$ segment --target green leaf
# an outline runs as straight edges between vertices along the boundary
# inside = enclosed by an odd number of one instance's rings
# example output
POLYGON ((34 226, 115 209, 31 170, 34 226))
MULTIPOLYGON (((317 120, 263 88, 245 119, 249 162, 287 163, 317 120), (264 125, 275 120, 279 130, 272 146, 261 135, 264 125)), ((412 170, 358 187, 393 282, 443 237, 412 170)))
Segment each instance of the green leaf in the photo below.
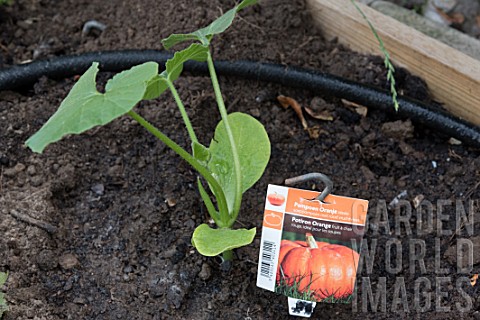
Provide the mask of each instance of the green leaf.
MULTIPOLYGON (((173 58, 169 59, 166 63, 166 76, 171 82, 175 81, 180 75, 183 69, 184 63, 189 60, 193 60, 202 62, 207 60, 208 52, 208 47, 197 43, 193 43, 187 48, 181 51, 175 53, 173 58)), ((165 76, 163 72, 160 76, 165 76)))
POLYGON ((233 8, 227 11, 226 13, 219 17, 208 26, 200 29, 192 33, 193 34, 198 36, 199 38, 211 36, 222 33, 231 25, 235 17, 237 12, 246 7, 257 3, 257 0, 245 0, 233 8))
POLYGON ((202 224, 195 229, 192 238, 192 245, 197 249, 199 253, 205 256, 215 256, 220 254, 225 251, 230 250, 250 244, 254 239, 256 232, 255 227, 249 230, 245 229, 238 229, 234 230, 226 228, 214 229, 210 228, 207 224, 202 224))
POLYGON ((175 45, 186 41, 195 40, 199 40, 197 36, 192 34, 171 34, 170 36, 165 39, 161 41, 165 49, 168 50, 175 45))
MULTIPOLYGON (((237 112, 228 115, 228 119, 234 139, 239 157, 242 177, 242 193, 249 189, 262 175, 268 163, 270 156, 270 141, 263 125, 253 117, 247 114, 237 112)), ((228 206, 229 212, 232 210, 235 198, 235 174, 233 165, 233 157, 228 137, 222 120, 217 126, 214 138, 211 142, 209 149, 211 156, 208 167, 224 191, 228 206)))
POLYGON ((257 3, 259 1, 255 0, 245 0, 243 1, 239 4, 238 4, 236 8, 237 12, 245 8, 245 7, 253 5, 257 3))
POLYGON ((167 90, 169 86, 169 82, 172 83, 178 78, 183 70, 184 63, 189 60, 194 60, 202 62, 206 61, 208 53, 208 47, 196 43, 183 50, 175 53, 173 57, 166 62, 166 69, 161 74, 157 75, 150 80, 143 98, 145 100, 157 99, 163 92, 167 90))
POLYGON ((195 141, 193 141, 192 144, 193 155, 196 159, 205 164, 209 161, 210 157, 210 152, 208 148, 201 144, 195 141))
POLYGON ((8 277, 8 273, 0 272, 0 287, 4 285, 5 284, 8 277))
POLYGON ((160 76, 161 75, 156 75, 149 81, 148 81, 146 90, 142 100, 150 100, 158 98, 162 93, 168 89, 168 84, 165 78, 160 76))
POLYGON ((67 134, 79 134, 95 126, 106 124, 131 110, 144 96, 148 83, 158 72, 158 64, 154 62, 148 62, 118 74, 108 81, 104 95, 97 91, 95 82, 98 71, 98 63, 94 63, 76 83, 57 111, 42 128, 26 141, 26 145, 32 149, 32 151, 41 153, 48 144, 58 141, 67 134))
POLYGON ((167 50, 173 46, 179 43, 186 41, 193 40, 200 41, 202 44, 207 45, 209 44, 210 40, 213 35, 223 33, 232 23, 235 16, 237 12, 246 7, 257 3, 257 0, 245 0, 233 8, 227 11, 226 13, 219 17, 209 25, 194 32, 187 34, 173 34, 168 37, 161 42, 167 50))

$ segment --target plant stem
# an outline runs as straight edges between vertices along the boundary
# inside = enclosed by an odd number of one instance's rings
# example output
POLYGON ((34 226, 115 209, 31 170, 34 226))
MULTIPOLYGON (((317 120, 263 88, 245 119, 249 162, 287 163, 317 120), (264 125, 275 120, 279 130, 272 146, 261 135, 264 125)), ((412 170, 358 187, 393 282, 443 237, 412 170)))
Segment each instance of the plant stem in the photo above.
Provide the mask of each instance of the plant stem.
POLYGON ((173 84, 170 80, 167 80, 167 83, 170 90, 180 111, 182 117, 186 127, 189 135, 192 142, 198 142, 198 140, 194 131, 193 126, 192 126, 189 118, 182 101, 176 89, 173 84))
POLYGON ((229 219, 222 219, 221 212, 228 212, 228 207, 223 190, 217 181, 211 174, 208 169, 201 165, 200 162, 172 140, 138 114, 132 110, 127 113, 146 129, 173 150, 186 161, 204 177, 211 186, 216 196, 220 213, 220 216, 212 217, 219 227, 228 227, 225 222, 229 219))
POLYGON ((397 92, 395 86, 395 81, 394 74, 395 70, 393 65, 390 60, 390 56, 388 52, 385 47, 384 43, 382 39, 377 32, 375 28, 363 11, 358 5, 355 0, 351 0, 351 2, 354 6, 357 11, 361 14, 363 19, 366 21, 370 29, 374 35, 377 40, 379 44, 380 49, 384 55, 385 59, 384 60, 385 67, 387 68, 387 80, 391 83, 390 89, 392 96, 392 102, 393 100, 395 110, 398 111, 399 107, 399 104, 397 100, 397 92))
POLYGON ((222 257, 224 261, 232 261, 234 257, 233 252, 232 250, 227 250, 222 253, 222 257))
MULTIPOLYGON (((224 101, 220 90, 220 86, 218 80, 214 66, 212 57, 210 51, 208 51, 207 58, 208 67, 212 82, 218 106, 225 128, 230 144, 231 149, 233 157, 235 178, 235 197, 232 212, 228 212, 234 217, 232 224, 235 222, 237 216, 240 209, 241 202, 242 198, 241 179, 241 171, 240 162, 236 146, 234 139, 228 120, 227 116, 228 116, 224 101)), ((222 215, 222 212, 219 213, 222 215)))
MULTIPOLYGON (((173 83, 169 80, 167 80, 167 84, 169 88, 180 111, 183 120, 187 129, 189 135, 192 142, 199 143, 195 133, 183 103, 173 83)), ((199 191, 204 202, 210 215, 214 220, 216 224, 220 226, 220 225, 225 226, 226 222, 228 225, 228 220, 222 222, 218 222, 219 216, 213 205, 209 196, 201 184, 200 179, 198 182, 199 191)), ((192 147, 192 153, 193 151, 193 145, 192 147)))

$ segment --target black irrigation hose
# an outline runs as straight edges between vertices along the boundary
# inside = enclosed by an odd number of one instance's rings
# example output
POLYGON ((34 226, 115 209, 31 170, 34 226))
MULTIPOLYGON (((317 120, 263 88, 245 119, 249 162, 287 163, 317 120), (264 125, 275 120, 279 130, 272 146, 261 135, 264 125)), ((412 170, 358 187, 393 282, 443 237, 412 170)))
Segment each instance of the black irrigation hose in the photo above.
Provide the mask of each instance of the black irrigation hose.
MULTIPOLYGON (((249 79, 276 83, 286 86, 306 89, 315 92, 320 92, 352 101, 369 107, 373 107, 388 112, 394 112, 390 94, 385 91, 327 74, 304 69, 275 64, 246 61, 217 61, 215 64, 217 71, 220 75, 230 75, 249 79)), ((114 72, 124 70, 141 63, 154 60, 163 66, 167 59, 171 57, 170 53, 153 50, 124 50, 89 53, 71 56, 65 56, 12 67, 0 71, 0 91, 13 89, 32 84, 43 75, 52 78, 63 78, 81 74, 95 61, 99 62, 101 70, 114 72)), ((419 123, 469 144, 480 147, 480 128, 450 115, 445 112, 434 109, 420 102, 404 97, 398 97, 400 108, 397 114, 401 117, 407 117, 419 123)), ((185 64, 185 70, 194 74, 208 74, 206 63, 192 61, 185 64)))

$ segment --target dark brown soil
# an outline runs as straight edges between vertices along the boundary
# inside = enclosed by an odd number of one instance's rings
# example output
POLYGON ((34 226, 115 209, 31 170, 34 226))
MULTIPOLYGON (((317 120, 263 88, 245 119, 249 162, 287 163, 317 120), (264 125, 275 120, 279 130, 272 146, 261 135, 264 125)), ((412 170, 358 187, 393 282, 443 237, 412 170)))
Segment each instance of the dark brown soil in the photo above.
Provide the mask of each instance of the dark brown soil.
MULTIPOLYGON (((132 120, 125 117, 82 135, 69 137, 51 146, 41 155, 34 154, 22 145, 52 114, 73 84, 73 79, 57 81, 42 78, 34 87, 20 92, 2 92, 0 99, 0 271, 10 271, 10 277, 4 289, 11 309, 4 319, 288 319, 286 298, 255 287, 259 238, 250 246, 236 250, 237 258, 231 272, 222 272, 217 260, 199 255, 189 241, 196 226, 209 220, 195 186, 196 174, 189 166, 132 120), (52 234, 14 218, 16 212, 56 225, 57 232, 52 234)), ((474 209, 478 214, 480 150, 447 143, 448 138, 406 121, 394 123, 397 119, 374 110, 364 117, 347 108, 337 99, 265 83, 222 77, 221 84, 230 111, 247 112, 258 118, 266 127, 272 143, 272 158, 262 179, 245 194, 237 227, 260 227, 267 183, 282 184, 285 178, 320 170, 335 181, 335 194, 370 199, 368 244, 378 243, 372 271, 363 266, 358 285, 360 298, 368 276, 375 294, 377 283, 386 278, 386 311, 362 312, 361 297, 355 310, 351 305, 318 304, 314 317, 323 319, 390 318, 468 319, 479 316, 478 286, 463 286, 463 292, 457 289, 456 280, 478 272, 478 254, 474 256, 474 268, 466 274, 456 273, 456 255, 451 252, 457 238, 470 238, 476 247, 480 239, 465 234, 438 236, 436 232, 409 235, 405 226, 395 233, 394 210, 389 210, 391 232, 373 232, 372 227, 378 226, 377 209, 384 199, 387 204, 405 189, 408 202, 421 195, 434 204, 439 199, 474 201, 474 209), (329 110, 335 120, 323 122, 308 118, 310 126, 318 126, 320 137, 313 140, 302 128, 293 111, 282 109, 274 99, 279 94, 293 97, 303 105, 329 110), (410 273, 408 251, 410 237, 426 243, 426 270, 410 273), (431 307, 422 315, 413 306, 416 279, 425 277, 433 285, 421 292, 431 295, 431 307), (389 256, 385 247, 390 239, 398 239, 403 249, 402 271, 393 275, 387 268, 389 256), (410 313, 394 312, 395 281, 405 281, 406 300, 410 305, 410 313), (441 267, 447 269, 446 274, 436 272, 434 261, 434 244, 437 238, 441 246, 441 267), (465 305, 468 301, 462 293, 470 297, 471 307, 461 314, 455 304, 465 305), (450 307, 446 312, 436 308, 435 300, 440 298, 440 305, 450 307), (435 285, 438 277, 449 277, 447 283, 435 285)), ((207 24, 223 11, 234 5, 234 1, 170 1, 16 0, 13 6, 0 9, 0 66, 60 55, 106 49, 149 48, 160 49, 160 39, 174 32, 190 31, 207 24), (83 23, 94 18, 108 26, 103 33, 81 35, 83 23)), ((244 11, 231 29, 214 41, 215 57, 221 59, 245 59, 276 62, 313 68, 379 86, 386 87, 382 59, 355 54, 333 43, 324 41, 312 23, 303 1, 266 1, 244 11)), ((178 87, 201 141, 208 144, 219 117, 208 78, 186 76, 178 81, 178 87)), ((139 105, 138 111, 184 147, 188 147, 187 135, 170 93, 161 99, 139 105)), ((400 92, 428 100, 428 94, 421 81, 400 70, 397 74, 400 92)), ((443 229, 455 230, 454 207, 446 207, 443 229)), ((419 222, 413 216, 405 225, 415 229, 419 222)), ((112 75, 101 74, 102 81, 112 75)))

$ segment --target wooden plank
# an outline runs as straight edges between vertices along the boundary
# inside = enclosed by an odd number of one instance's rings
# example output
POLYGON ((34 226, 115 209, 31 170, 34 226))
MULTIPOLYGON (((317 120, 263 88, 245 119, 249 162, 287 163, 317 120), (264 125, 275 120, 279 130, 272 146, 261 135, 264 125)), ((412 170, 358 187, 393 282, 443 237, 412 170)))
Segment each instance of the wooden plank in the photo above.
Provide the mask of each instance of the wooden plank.
MULTIPOLYGON (((466 120, 476 125, 480 125, 480 62, 424 34, 360 3, 358 4, 374 26, 384 42, 394 64, 401 66, 425 80, 434 99, 444 104, 444 107, 457 116, 466 120)), ((377 41, 365 21, 349 0, 306 0, 314 19, 326 37, 331 38, 337 37, 340 42, 358 52, 381 55, 377 41)))

